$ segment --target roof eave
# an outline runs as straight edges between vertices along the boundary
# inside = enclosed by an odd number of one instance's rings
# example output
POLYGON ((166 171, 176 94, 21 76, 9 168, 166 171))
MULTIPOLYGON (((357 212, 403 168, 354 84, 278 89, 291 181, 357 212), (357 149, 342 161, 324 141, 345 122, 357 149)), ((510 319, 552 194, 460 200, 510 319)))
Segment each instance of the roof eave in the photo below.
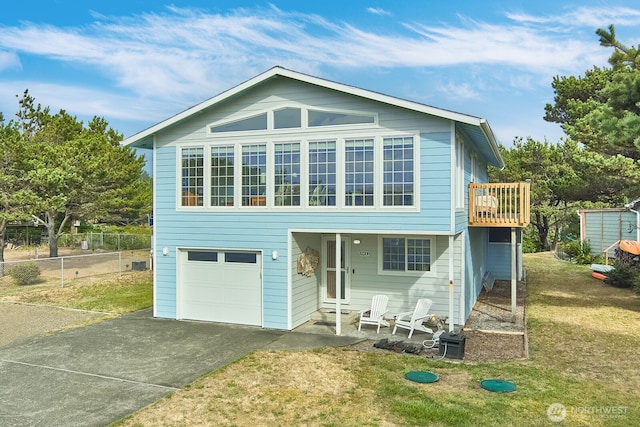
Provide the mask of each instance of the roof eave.
POLYGON ((497 163, 495 166, 501 169, 505 169, 505 163, 503 158, 500 152, 499 146, 496 139, 494 134, 488 122, 484 119, 480 119, 480 127, 483 132, 495 157, 497 163))
POLYGON ((290 70, 279 66, 275 66, 261 74, 175 115, 123 140, 121 145, 130 145, 135 147, 148 148, 153 144, 153 135, 217 103, 236 95, 249 88, 277 76, 281 76, 365 98, 445 119, 480 127, 489 144, 498 164, 503 169, 504 162, 500 154, 493 132, 485 119, 434 107, 360 88, 339 83, 290 70))

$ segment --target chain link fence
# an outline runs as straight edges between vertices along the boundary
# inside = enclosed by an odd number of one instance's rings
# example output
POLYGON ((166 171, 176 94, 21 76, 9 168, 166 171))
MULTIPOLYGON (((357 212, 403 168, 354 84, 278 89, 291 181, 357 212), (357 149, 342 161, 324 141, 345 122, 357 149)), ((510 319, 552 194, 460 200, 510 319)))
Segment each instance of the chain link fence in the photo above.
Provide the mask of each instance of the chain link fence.
POLYGON ((101 233, 88 232, 90 233, 68 234, 64 234, 59 237, 58 242, 58 247, 74 248, 88 250, 99 250, 118 251, 129 250, 150 249, 152 236, 148 234, 105 233, 101 233))
POLYGON ((150 250, 145 250, 130 250, 114 252, 95 253, 69 256, 0 262, 0 286, 45 284, 58 283, 62 287, 74 280, 92 276, 97 276, 109 274, 121 274, 127 271, 144 271, 152 268, 150 254, 150 250))

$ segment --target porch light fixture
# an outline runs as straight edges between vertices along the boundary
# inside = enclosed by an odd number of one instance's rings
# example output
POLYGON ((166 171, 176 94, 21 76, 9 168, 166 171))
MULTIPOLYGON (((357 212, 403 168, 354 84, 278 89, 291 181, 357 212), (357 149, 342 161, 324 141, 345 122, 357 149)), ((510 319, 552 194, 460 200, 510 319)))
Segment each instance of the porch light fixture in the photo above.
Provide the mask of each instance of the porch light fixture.
POLYGON ((274 250, 271 255, 273 260, 277 260, 278 258, 278 251, 274 250))
POLYGON ((163 256, 167 256, 169 252, 169 251, 168 247, 164 247, 162 250, 162 252, 163 256))
POLYGON ((354 245, 358 245, 362 242, 358 239, 354 239, 353 242, 354 245))

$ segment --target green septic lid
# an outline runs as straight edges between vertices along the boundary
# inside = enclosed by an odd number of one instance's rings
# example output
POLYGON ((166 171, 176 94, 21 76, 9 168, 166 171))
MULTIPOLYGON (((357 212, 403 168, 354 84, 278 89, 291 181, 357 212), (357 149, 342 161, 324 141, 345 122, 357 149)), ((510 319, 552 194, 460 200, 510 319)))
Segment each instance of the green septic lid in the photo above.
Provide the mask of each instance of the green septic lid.
POLYGON ((422 383, 430 383, 437 382, 439 379, 438 375, 434 373, 426 371, 410 371, 405 374, 405 378, 411 381, 422 383))
POLYGON ((516 390, 516 385, 512 382, 504 380, 496 379, 487 379, 489 380, 484 380, 480 382, 481 387, 487 390, 494 392, 498 392, 503 393, 512 392, 516 390))

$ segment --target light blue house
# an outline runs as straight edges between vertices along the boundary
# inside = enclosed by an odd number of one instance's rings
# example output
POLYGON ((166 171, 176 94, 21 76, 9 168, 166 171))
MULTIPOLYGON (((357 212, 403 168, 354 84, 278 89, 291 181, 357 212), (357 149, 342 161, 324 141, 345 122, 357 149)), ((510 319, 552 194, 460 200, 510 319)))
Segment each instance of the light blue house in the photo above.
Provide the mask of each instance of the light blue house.
POLYGON ((528 187, 509 184, 485 185, 488 165, 504 167, 492 130, 485 120, 275 67, 202 103, 126 139, 123 144, 154 149, 154 315, 158 317, 234 323, 290 330, 309 320, 312 313, 322 308, 357 310, 369 307, 374 294, 388 294, 390 314, 413 309, 418 298, 432 298, 434 314, 448 317, 456 324, 464 324, 482 288, 482 279, 493 263, 512 265, 519 251, 491 252, 488 229, 495 227, 506 229, 507 248, 516 248, 515 230, 528 222, 528 187))

